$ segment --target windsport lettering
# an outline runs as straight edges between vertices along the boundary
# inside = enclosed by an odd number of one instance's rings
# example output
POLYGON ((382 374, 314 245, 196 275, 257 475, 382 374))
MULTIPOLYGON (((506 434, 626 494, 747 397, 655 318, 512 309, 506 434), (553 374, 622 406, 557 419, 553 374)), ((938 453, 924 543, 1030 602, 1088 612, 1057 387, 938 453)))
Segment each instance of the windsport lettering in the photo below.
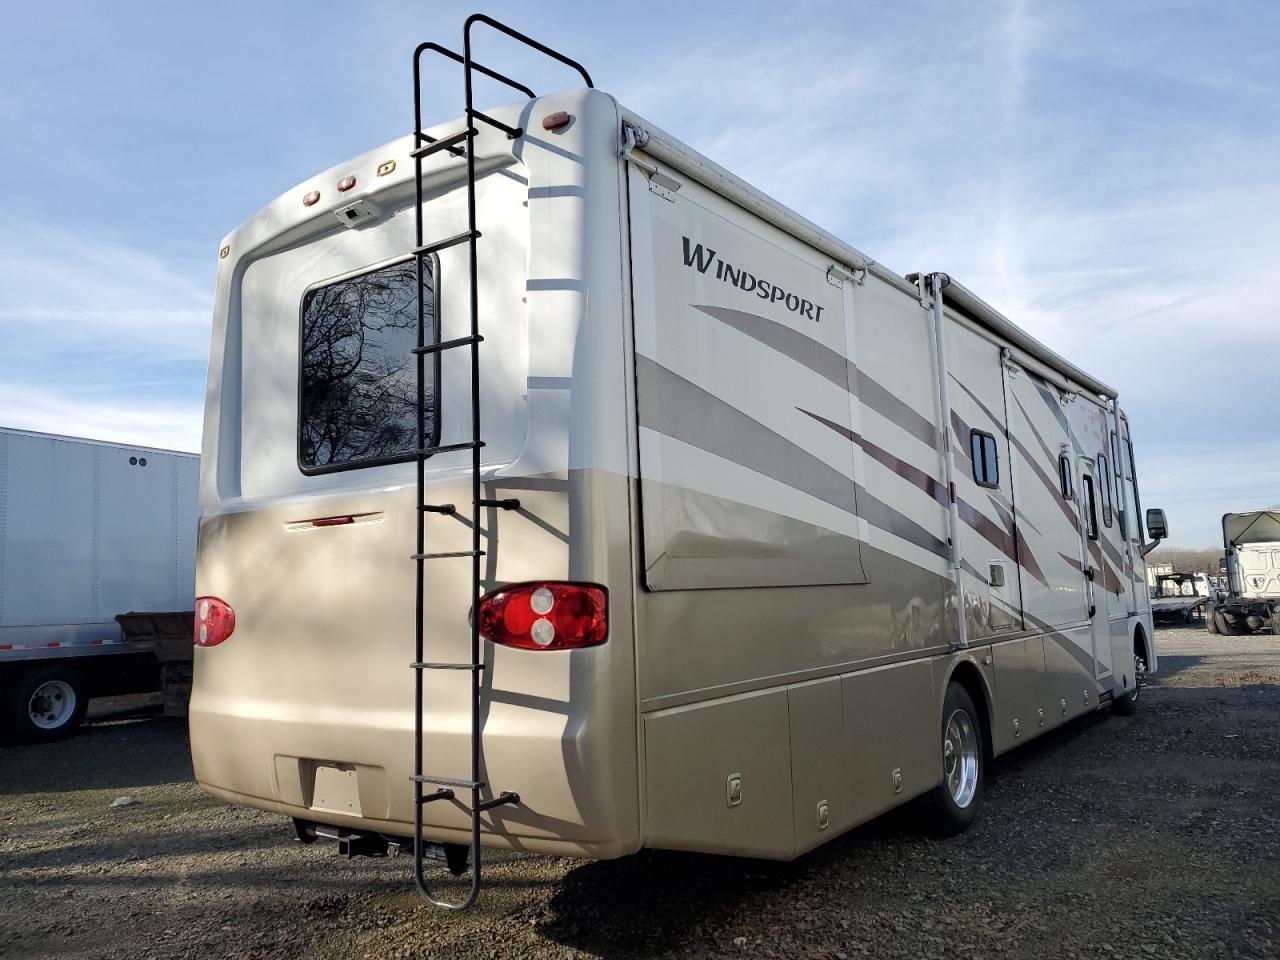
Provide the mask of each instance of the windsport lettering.
POLYGON ((701 243, 693 244, 688 237, 683 237, 683 258, 685 267, 694 267, 699 273, 706 274, 714 264, 716 278, 732 285, 745 292, 754 292, 758 297, 771 303, 781 303, 790 311, 818 322, 824 308, 785 290, 778 285, 760 279, 745 270, 734 267, 717 257, 715 250, 704 248, 701 243))

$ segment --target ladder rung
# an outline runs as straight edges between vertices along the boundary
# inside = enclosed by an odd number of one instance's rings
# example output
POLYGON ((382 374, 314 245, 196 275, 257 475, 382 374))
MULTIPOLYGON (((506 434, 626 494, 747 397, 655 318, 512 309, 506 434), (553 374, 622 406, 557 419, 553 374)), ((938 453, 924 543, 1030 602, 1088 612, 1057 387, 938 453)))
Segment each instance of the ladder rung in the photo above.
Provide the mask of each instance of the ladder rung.
POLYGON ((483 498, 475 502, 480 506, 485 507, 494 507, 505 510, 518 510, 520 507, 520 500, 515 498, 501 499, 493 499, 483 498))
POLYGON ((477 110, 471 110, 471 117, 482 121, 506 133, 507 137, 512 140, 519 138, 523 133, 523 129, 518 127, 511 127, 477 110))
POLYGON ((485 781, 474 781, 428 775, 413 775, 409 779, 414 782, 451 787, 474 789, 485 787, 485 781))
MULTIPOLYGON (((433 141, 429 140, 426 144, 415 149, 410 152, 411 157, 421 159, 439 151, 448 150, 465 140, 475 136, 476 132, 475 128, 469 127, 468 128, 433 141)), ((428 139, 426 134, 418 133, 419 139, 428 139)))
POLYGON ((411 353, 418 354, 431 354, 441 352, 458 347, 483 342, 485 338, 480 335, 463 337, 414 348, 411 353))
POLYGON ((485 669, 484 664, 454 663, 416 662, 410 664, 411 669, 430 669, 453 670, 481 671, 485 669))
POLYGON ((416 455, 424 457, 437 453, 448 452, 466 449, 471 449, 485 446, 485 441, 465 441, 459 443, 440 445, 429 448, 422 448, 416 451, 416 455))
POLYGON ((482 233, 478 231, 468 231, 437 241, 417 247, 410 253, 418 255, 425 255, 463 243, 473 237, 477 239, 482 238, 482 233))
POLYGON ((419 510, 423 512, 447 515, 453 515, 457 513, 456 505, 452 504, 441 504, 435 505, 427 504, 419 505, 419 510))
POLYGON ((453 558, 483 556, 486 554, 484 550, 478 551, 461 551, 413 554, 410 559, 419 560, 453 558))

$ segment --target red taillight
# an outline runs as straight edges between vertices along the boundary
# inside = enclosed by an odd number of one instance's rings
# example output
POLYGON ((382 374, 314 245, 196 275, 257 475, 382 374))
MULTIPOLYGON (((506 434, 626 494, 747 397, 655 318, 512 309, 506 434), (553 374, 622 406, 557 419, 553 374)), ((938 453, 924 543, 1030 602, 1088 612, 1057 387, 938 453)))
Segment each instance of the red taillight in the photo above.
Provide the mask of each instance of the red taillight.
POLYGON ((196 600, 194 632, 194 643, 198 646, 212 646, 222 643, 233 633, 235 626, 235 613, 230 605, 215 597, 201 597, 196 600))
POLYGON ((604 644, 608 634, 607 594, 604 588, 592 585, 552 581, 513 584, 487 594, 481 599, 478 609, 480 632, 488 640, 511 647, 530 650, 554 650, 573 649, 604 644))
POLYGON ((313 527, 323 527, 353 524, 355 520, 354 516, 348 515, 312 519, 310 522, 313 527))

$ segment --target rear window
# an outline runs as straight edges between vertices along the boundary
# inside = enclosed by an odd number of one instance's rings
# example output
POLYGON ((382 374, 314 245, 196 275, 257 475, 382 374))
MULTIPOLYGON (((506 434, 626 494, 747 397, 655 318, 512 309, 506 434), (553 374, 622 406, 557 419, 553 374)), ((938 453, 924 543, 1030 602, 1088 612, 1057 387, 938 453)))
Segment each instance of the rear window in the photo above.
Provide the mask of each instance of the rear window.
MULTIPOLYGON (((305 474, 412 460, 417 438, 417 389, 415 348, 417 344, 417 267, 412 259, 311 288, 304 296, 301 311, 299 415, 299 465, 305 474)), ((436 444, 439 413, 435 386, 438 378, 438 354, 429 355, 425 368, 425 430, 427 446, 436 444)), ((436 343, 435 265, 429 260, 423 264, 424 342, 436 343)))

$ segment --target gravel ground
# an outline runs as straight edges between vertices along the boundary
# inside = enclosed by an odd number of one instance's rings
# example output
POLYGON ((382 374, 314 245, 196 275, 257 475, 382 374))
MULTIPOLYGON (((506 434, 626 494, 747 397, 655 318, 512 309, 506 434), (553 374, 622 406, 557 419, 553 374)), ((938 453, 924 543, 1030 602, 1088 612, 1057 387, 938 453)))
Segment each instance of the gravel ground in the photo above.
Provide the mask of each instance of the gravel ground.
POLYGON ((11 958, 309 957, 338 958, 446 957, 683 956, 975 958, 980 957, 1280 957, 1280 637, 1212 637, 1198 627, 1160 631, 1161 673, 1135 717, 1089 716, 992 764, 982 819, 968 834, 943 842, 920 833, 911 809, 888 815, 789 865, 655 852, 607 863, 492 855, 481 905, 464 915, 443 915, 417 903, 407 858, 345 861, 318 845, 304 848, 292 841, 287 820, 208 799, 192 784, 184 725, 158 717, 93 723, 73 740, 45 747, 0 749, 0 957, 11 958))

